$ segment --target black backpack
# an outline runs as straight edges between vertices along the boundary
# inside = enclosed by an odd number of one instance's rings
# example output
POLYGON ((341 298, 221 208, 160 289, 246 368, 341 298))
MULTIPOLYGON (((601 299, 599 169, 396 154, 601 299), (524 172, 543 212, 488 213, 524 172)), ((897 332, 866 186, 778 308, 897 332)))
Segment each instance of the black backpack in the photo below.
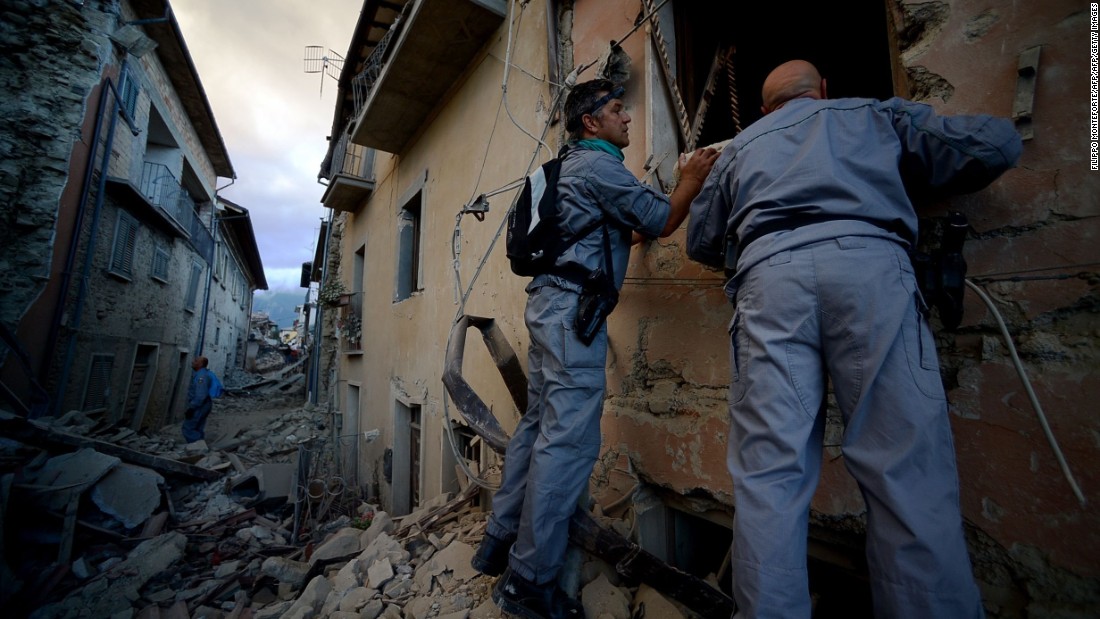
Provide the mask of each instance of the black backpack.
POLYGON ((598 222, 570 237, 563 236, 560 224, 562 218, 557 203, 557 188, 562 162, 567 154, 564 148, 559 156, 545 163, 527 177, 522 191, 516 203, 508 212, 506 239, 506 254, 510 262, 511 270, 517 275, 530 277, 555 271, 555 262, 567 249, 596 228, 603 222, 598 222))

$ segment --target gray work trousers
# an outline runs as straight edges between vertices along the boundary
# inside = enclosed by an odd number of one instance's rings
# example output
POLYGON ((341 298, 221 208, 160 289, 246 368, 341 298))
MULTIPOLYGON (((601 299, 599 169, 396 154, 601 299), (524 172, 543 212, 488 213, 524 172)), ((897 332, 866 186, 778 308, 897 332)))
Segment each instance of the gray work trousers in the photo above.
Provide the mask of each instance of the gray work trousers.
POLYGON ((875 616, 883 618, 943 619, 983 617, 983 609, 970 564, 962 526, 953 438, 933 339, 908 256, 899 245, 881 238, 848 236, 779 253, 737 275, 736 307, 731 326, 731 422, 728 462, 734 485, 733 590, 740 618, 809 618, 811 610, 806 567, 809 506, 819 479, 822 456, 826 375, 830 376, 845 428, 841 447, 847 469, 858 483, 867 507, 867 555, 875 616))
POLYGON ((589 347, 575 337, 572 323, 577 307, 578 293, 547 284, 544 275, 529 284, 525 320, 530 336, 528 360, 528 409, 518 424, 507 448, 501 487, 494 496, 487 532, 497 538, 518 535, 508 560, 510 568, 521 577, 539 584, 554 581, 563 563, 568 540, 569 521, 581 494, 585 490, 600 448, 600 422, 606 383, 605 369, 607 348, 606 324, 589 347))

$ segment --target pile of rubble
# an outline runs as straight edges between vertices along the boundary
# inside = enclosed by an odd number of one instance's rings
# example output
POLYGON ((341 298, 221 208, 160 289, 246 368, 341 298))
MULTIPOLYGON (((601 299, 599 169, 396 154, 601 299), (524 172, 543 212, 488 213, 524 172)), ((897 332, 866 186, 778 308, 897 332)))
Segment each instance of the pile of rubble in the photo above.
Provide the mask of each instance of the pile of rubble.
MULTIPOLYGON (((240 618, 487 619, 501 616, 490 595, 494 579, 477 574, 469 562, 485 530, 485 514, 475 503, 483 496, 472 483, 461 495, 437 497, 412 514, 395 519, 348 489, 312 488, 312 482, 335 474, 329 413, 295 407, 206 443, 183 444, 176 425, 152 435, 114 428, 97 428, 96 421, 76 412, 46 424, 0 413, 0 427, 6 437, 0 457, 7 464, 0 488, 4 564, 0 566, 0 605, 15 615, 37 619, 114 618, 240 618)), ((644 585, 627 588, 611 565, 574 549, 570 581, 591 619, 679 618, 697 616, 644 585)), ((217 415, 224 418, 249 408, 278 406, 280 401, 241 397, 219 400, 217 415)), ((608 528, 630 530, 624 522, 600 518, 608 528)))
MULTIPOLYGON (((31 613, 32 619, 91 617, 193 618, 259 619, 327 617, 335 619, 495 619, 503 616, 489 596, 494 579, 477 574, 469 564, 484 531, 485 515, 477 507, 461 506, 470 496, 440 497, 414 514, 398 519, 363 503, 355 518, 341 517, 326 525, 323 542, 293 549, 284 546, 285 528, 248 510, 196 529, 193 523, 142 542, 123 559, 107 560, 100 573, 59 601, 42 607, 31 613)), ((588 618, 597 619, 683 618, 696 616, 647 587, 624 588, 612 568, 593 558, 582 568, 580 596, 588 618)))

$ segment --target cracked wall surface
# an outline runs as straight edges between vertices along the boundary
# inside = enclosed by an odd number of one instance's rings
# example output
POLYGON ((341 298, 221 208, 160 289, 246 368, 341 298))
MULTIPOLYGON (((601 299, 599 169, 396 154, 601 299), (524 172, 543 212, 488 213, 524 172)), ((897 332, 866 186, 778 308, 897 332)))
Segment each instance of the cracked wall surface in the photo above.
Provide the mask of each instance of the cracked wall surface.
MULTIPOLYGON (((1067 85, 1087 82, 1087 13, 1078 2, 1017 3, 1007 0, 887 1, 894 29, 894 83, 905 85, 896 94, 927 102, 943 113, 1012 114, 1020 52, 1042 45, 1033 119, 1035 138, 1027 142, 1020 166, 980 193, 921 205, 922 226, 931 227, 951 210, 964 211, 974 228, 964 248, 971 275, 992 295, 1019 347, 1020 355, 1077 478, 1091 503, 1100 500, 1100 422, 1093 411, 1099 400, 1096 241, 1098 177, 1087 170, 1087 93, 1069 94, 1067 85)), ((497 105, 505 30, 501 31, 407 152, 379 158, 374 197, 349 219, 343 256, 366 244, 365 298, 365 355, 340 359, 342 377, 362 385, 363 428, 380 427, 383 438, 360 451, 362 468, 376 471, 394 434, 391 383, 424 384, 424 489, 428 495, 446 488, 439 470, 445 445, 437 427, 444 414, 439 387, 446 328, 463 302, 456 294, 451 216, 462 198, 521 177, 530 147, 513 125, 501 124, 481 185, 471 188, 497 105), (424 291, 396 304, 391 294, 400 198, 424 174, 426 285, 424 291)), ((968 292, 963 323, 956 332, 937 331, 944 378, 949 394, 968 538, 991 617, 1083 616, 1100 605, 1100 524, 1094 512, 1079 505, 1064 480, 1028 402, 992 313, 968 292)), ((604 451, 594 474, 594 489, 621 498, 638 482, 666 497, 680 497, 676 508, 730 514, 734 508, 726 460, 729 304, 721 288, 724 277, 685 258, 683 231, 634 249, 619 304, 609 321, 608 386, 602 430, 604 451)), ((844 429, 831 405, 822 475, 811 513, 815 539, 857 548, 865 519, 863 501, 838 448, 844 429)), ((468 314, 495 317, 525 364, 527 336, 523 326, 524 282, 511 275, 500 251, 491 255, 462 309, 468 314)), ((610 41, 630 29, 639 13, 636 0, 610 0, 598 3, 567 3, 561 31, 570 37, 562 45, 578 63, 600 56, 610 41)), ((647 125, 660 80, 640 79, 654 57, 642 35, 624 42, 636 73, 625 100, 633 121, 625 165, 641 176, 655 128, 647 125)), ((520 418, 480 342, 467 341, 464 376, 508 430, 520 418)), ((514 71, 509 91, 510 107, 529 129, 545 122, 545 85, 514 71)), ((493 232, 466 220, 460 222, 458 280, 469 283, 493 232)), ((537 74, 545 65, 544 50, 521 48, 515 64, 537 74)), ((543 9, 528 14, 518 38, 537 39, 546 27, 529 18, 543 9)), ((489 218, 503 216, 508 200, 496 197, 489 218)))
MULTIPOLYGON (((1011 117, 1019 53, 1038 44, 1042 49, 1033 121, 1035 138, 1027 141, 1021 165, 983 192, 919 206, 923 228, 933 228, 950 209, 965 213, 973 227, 965 247, 970 276, 985 288, 1004 317, 1024 365, 1072 471, 1091 505, 1100 499, 1100 478, 1094 465, 1100 455, 1100 430, 1094 403, 1099 399, 1100 277, 1096 264, 1099 176, 1087 170, 1086 91, 1067 92, 1067 83, 1083 84, 1087 75, 1087 7, 1072 1, 1022 5, 1010 2, 895 2, 889 4, 897 31, 899 70, 910 88, 903 96, 932 104, 942 113, 987 113, 1011 117)), ((991 616, 1016 617, 1079 613, 1100 603, 1100 522, 1092 509, 1079 505, 1049 446, 992 313, 975 293, 966 293, 964 321, 956 332, 936 331, 954 429, 964 512, 975 565, 991 616)), ((635 477, 672 492, 706 494, 718 505, 730 503, 730 482, 725 467, 728 303, 717 289, 721 277, 682 260, 683 253, 676 236, 635 251, 621 303, 611 321, 610 384, 604 430, 609 452, 627 458, 635 477)), ((864 504, 837 447, 842 429, 834 404, 830 408, 823 475, 813 506, 816 530, 836 530, 837 523, 862 531, 864 504)))

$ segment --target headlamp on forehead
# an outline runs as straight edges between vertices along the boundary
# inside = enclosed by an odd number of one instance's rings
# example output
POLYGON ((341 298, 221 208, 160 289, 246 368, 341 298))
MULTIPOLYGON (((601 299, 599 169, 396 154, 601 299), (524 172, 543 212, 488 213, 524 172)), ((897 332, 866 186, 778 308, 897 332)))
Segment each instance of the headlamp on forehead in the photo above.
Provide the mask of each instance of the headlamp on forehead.
POLYGON ((605 105, 610 101, 614 99, 621 98, 625 93, 625 89, 621 86, 617 86, 612 91, 598 99, 593 105, 589 111, 584 113, 588 115, 594 115, 605 105))

